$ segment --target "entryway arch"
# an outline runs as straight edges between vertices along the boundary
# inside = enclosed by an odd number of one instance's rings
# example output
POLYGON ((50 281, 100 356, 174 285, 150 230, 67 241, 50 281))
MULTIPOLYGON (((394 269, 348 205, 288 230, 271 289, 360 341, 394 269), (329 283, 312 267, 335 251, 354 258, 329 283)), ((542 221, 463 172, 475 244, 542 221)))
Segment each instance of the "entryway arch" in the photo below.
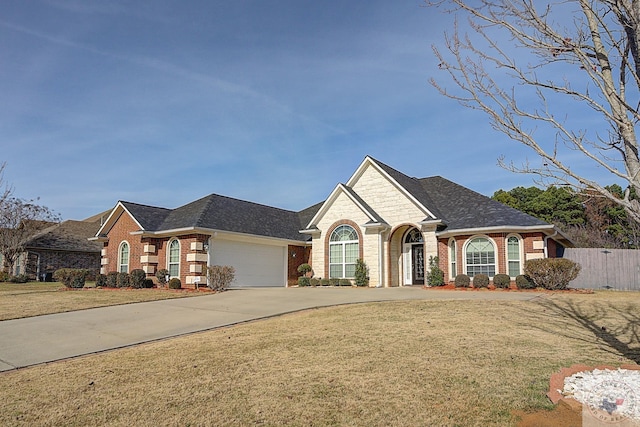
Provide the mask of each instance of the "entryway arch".
POLYGON ((402 250, 403 256, 403 285, 424 285, 425 279, 424 239, 422 234, 416 227, 408 229, 403 238, 403 246, 402 250))

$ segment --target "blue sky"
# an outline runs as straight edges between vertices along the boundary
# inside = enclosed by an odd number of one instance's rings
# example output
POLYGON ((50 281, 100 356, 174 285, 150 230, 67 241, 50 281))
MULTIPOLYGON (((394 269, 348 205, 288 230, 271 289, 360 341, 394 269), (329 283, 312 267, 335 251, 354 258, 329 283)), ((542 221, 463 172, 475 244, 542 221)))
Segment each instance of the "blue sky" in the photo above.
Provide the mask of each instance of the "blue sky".
POLYGON ((441 96, 427 81, 432 76, 446 80, 439 70, 430 46, 443 42, 443 31, 451 29, 452 17, 422 6, 422 0, 382 1, 233 0, 176 1, 4 0, 0 6, 0 161, 6 161, 5 179, 13 185, 16 197, 35 198, 67 219, 82 219, 112 207, 120 200, 173 208, 212 193, 216 193, 297 211, 325 199, 338 182, 346 181, 367 154, 409 175, 421 177, 440 175, 487 195, 501 188, 533 185, 532 177, 512 174, 497 167, 496 160, 502 155, 519 163, 535 155, 491 129, 485 116, 441 96))

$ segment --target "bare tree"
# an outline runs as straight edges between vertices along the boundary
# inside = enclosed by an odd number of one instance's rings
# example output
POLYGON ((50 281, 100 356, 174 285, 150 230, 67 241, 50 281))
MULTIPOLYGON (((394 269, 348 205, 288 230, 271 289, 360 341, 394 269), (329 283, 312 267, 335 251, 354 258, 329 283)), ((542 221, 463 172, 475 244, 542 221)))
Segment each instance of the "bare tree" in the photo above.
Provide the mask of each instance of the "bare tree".
POLYGON ((12 189, 9 185, 5 180, 4 175, 4 171, 6 167, 6 162, 2 162, 0 165, 0 206, 3 206, 6 200, 10 197, 12 193, 12 189))
POLYGON ((553 3, 530 0, 455 0, 427 1, 428 5, 456 15, 455 28, 451 34, 445 34, 445 49, 433 48, 442 68, 455 83, 453 91, 432 79, 431 83, 444 95, 458 101, 465 106, 482 111, 488 115, 492 126, 512 139, 529 147, 542 159, 539 165, 525 161, 519 166, 500 157, 499 164, 511 171, 538 175, 539 182, 546 184, 567 185, 572 188, 594 190, 600 195, 624 207, 632 218, 640 222, 640 203, 629 196, 629 191, 620 199, 592 177, 586 168, 580 173, 574 162, 576 152, 594 168, 606 171, 616 180, 623 180, 640 195, 640 162, 635 126, 640 118, 640 0, 566 0, 553 3), (468 30, 461 31, 463 23, 468 30))
POLYGON ((11 272, 18 258, 24 251, 30 237, 34 236, 34 234, 60 220, 55 214, 46 207, 37 204, 35 200, 27 201, 9 197, 4 200, 0 207, 0 250, 4 263, 4 268, 11 272))

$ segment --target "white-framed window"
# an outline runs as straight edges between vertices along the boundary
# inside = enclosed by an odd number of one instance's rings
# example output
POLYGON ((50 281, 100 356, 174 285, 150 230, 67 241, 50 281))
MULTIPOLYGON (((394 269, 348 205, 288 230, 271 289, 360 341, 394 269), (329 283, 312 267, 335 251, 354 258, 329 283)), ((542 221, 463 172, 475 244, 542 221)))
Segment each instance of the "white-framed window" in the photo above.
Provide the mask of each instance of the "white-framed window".
POLYGON ((118 256, 118 271, 120 272, 129 273, 129 268, 130 248, 128 242, 124 241, 119 245, 118 256))
POLYGON ((511 235, 507 237, 506 247, 507 245, 507 265, 508 273, 510 277, 515 277, 521 274, 521 241, 519 237, 515 235, 511 235))
POLYGON ((358 234, 351 226, 345 225, 339 225, 332 233, 329 240, 329 278, 354 278, 356 261, 359 255, 359 245, 358 234))
POLYGON ((457 274, 456 247, 456 242, 454 238, 451 238, 448 243, 449 251, 449 276, 450 280, 453 280, 457 274))
POLYGON ((466 269, 466 273, 469 277, 473 277, 476 274, 485 274, 490 277, 495 276, 496 268, 495 245, 489 238, 482 236, 480 237, 474 237, 467 242, 465 250, 466 269))
POLYGON ((167 268, 170 277, 180 277, 180 243, 178 239, 172 239, 169 243, 168 247, 167 256, 167 268))

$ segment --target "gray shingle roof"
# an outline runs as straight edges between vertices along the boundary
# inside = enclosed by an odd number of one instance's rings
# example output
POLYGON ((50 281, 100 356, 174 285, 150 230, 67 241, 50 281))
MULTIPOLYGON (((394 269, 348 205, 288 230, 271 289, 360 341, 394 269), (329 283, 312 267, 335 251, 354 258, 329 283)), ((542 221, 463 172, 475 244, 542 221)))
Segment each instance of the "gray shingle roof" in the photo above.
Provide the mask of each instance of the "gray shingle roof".
POLYGON ((127 209, 140 224, 144 230, 157 230, 164 220, 169 214, 172 211, 169 209, 139 204, 130 202, 121 201, 120 203, 127 209))
POLYGON ((66 251, 81 252, 90 252, 99 253, 102 247, 101 243, 90 241, 88 239, 96 234, 100 226, 100 222, 77 221, 69 220, 49 227, 41 231, 32 237, 27 244, 26 247, 30 249, 40 249, 66 251))
POLYGON ((299 233, 302 228, 301 218, 320 208, 314 206, 300 213, 214 194, 212 194, 172 210, 124 202, 121 202, 141 224, 145 231, 155 231, 170 230, 194 227, 294 240, 303 241, 309 238, 299 233))
POLYGON ((417 180, 436 205, 448 230, 491 227, 510 226, 522 227, 529 226, 543 226, 548 224, 543 221, 494 200, 439 176, 436 176, 417 180))
POLYGON ((545 222, 446 179, 439 176, 418 179, 409 177, 385 164, 376 160, 372 159, 388 174, 400 184, 439 219, 443 220, 448 230, 508 226, 521 227, 550 225, 545 222))

